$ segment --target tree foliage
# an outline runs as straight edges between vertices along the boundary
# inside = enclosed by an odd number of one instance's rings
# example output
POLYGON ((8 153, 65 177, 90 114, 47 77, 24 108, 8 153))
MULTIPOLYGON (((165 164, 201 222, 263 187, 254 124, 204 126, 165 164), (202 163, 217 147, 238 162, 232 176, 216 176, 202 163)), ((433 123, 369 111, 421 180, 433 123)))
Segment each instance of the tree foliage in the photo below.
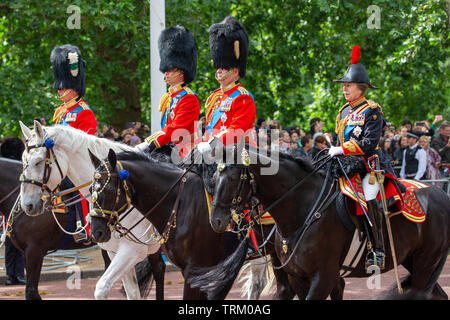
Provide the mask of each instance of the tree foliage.
MULTIPOLYGON (((247 73, 242 83, 255 97, 258 117, 277 119, 285 126, 298 124, 306 128, 309 118, 318 116, 324 119, 328 130, 333 130, 336 112, 344 102, 340 85, 331 81, 342 76, 349 64, 352 45, 360 45, 362 54, 360 60, 366 67, 372 82, 381 89, 369 91, 367 96, 380 104, 387 119, 397 124, 406 116, 412 120, 432 120, 435 114, 443 114, 445 119, 450 119, 449 68, 449 16, 445 1, 431 0, 402 0, 398 1, 378 0, 345 1, 341 0, 183 0, 166 0, 166 26, 182 24, 194 33, 199 47, 198 76, 191 86, 203 104, 210 92, 217 87, 209 51, 209 27, 229 15, 234 15, 245 25, 250 37, 250 44, 247 73), (379 29, 369 29, 368 22, 372 13, 367 10, 372 4, 381 8, 379 29)), ((18 119, 30 123, 34 117, 44 116, 49 120, 59 103, 51 86, 53 81, 49 55, 54 46, 69 43, 79 46, 87 63, 87 86, 86 101, 93 107, 99 123, 111 123, 120 128, 126 121, 143 120, 149 124, 150 109, 149 7, 152 2, 133 0, 109 1, 37 1, 15 0, 0 4, 0 121, 3 134, 19 132, 18 119), (69 5, 77 5, 81 10, 80 29, 69 29, 67 25, 69 5)))

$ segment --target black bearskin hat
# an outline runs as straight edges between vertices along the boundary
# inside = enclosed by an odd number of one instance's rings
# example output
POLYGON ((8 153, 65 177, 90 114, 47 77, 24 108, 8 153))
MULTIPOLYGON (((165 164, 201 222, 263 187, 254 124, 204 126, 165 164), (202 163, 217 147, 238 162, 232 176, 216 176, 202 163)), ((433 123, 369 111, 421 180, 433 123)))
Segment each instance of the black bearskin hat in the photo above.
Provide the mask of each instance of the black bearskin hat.
POLYGON ((222 68, 226 69, 239 68, 239 73, 240 77, 244 77, 246 73, 246 68, 249 40, 248 35, 242 24, 235 18, 231 16, 227 16, 221 23, 214 24, 209 28, 210 38, 209 37, 211 55, 215 69, 222 68))
POLYGON ((194 36, 184 26, 178 25, 177 26, 164 29, 159 36, 158 43, 160 58, 160 65, 159 70, 163 73, 176 67, 177 68, 183 71, 185 83, 190 83, 195 79, 197 71, 197 45, 194 36))
POLYGON ((11 137, 4 140, 4 141, 1 145, 0 150, 1 156, 7 158, 16 160, 21 161, 22 159, 22 154, 25 148, 25 146, 21 139, 15 137, 11 137))
POLYGON ((368 74, 364 65, 358 63, 360 55, 360 46, 354 46, 352 50, 351 65, 347 69, 343 77, 333 81, 338 82, 350 82, 363 83, 367 84, 370 88, 374 89, 378 89, 377 87, 372 85, 369 79, 368 74))
POLYGON ((66 44, 55 48, 52 50, 50 60, 53 67, 54 78, 55 80, 52 88, 59 90, 63 88, 76 90, 79 96, 82 97, 85 93, 85 62, 82 58, 79 48, 70 44, 66 44))

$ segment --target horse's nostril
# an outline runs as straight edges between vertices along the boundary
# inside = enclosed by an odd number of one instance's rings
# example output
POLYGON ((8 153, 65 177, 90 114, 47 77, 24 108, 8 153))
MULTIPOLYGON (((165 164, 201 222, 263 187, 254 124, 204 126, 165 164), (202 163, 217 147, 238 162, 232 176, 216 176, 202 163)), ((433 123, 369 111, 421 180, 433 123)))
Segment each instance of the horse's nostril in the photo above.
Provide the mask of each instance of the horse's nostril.
POLYGON ((33 209, 33 204, 27 204, 26 207, 28 212, 31 212, 33 209))
POLYGON ((221 227, 222 223, 221 219, 216 219, 215 222, 216 227, 219 229, 221 227))

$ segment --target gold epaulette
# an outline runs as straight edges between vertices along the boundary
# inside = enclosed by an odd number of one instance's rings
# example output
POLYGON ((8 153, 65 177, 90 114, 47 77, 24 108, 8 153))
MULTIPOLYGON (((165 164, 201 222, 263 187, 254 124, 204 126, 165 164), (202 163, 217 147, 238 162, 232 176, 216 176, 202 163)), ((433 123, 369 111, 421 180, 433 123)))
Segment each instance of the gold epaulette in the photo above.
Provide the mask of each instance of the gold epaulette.
POLYGON ((380 108, 380 111, 381 109, 380 105, 372 100, 366 100, 370 108, 373 109, 380 108))
POLYGON ((188 94, 194 94, 194 92, 188 87, 184 87, 184 89, 187 93, 188 94))
POLYGON ((237 88, 239 89, 238 90, 243 94, 249 95, 248 91, 243 87, 241 86, 237 88))
POLYGON ((81 100, 79 103, 79 107, 80 105, 83 109, 84 110, 89 110, 89 106, 83 101, 81 100))

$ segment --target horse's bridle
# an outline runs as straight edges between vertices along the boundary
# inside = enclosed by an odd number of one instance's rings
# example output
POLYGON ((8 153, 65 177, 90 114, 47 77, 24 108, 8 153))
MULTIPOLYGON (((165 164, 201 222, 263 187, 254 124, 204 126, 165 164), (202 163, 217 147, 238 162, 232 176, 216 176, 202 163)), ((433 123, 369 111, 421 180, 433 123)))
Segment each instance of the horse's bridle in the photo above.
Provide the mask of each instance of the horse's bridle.
MULTIPOLYGON (((259 203, 255 205, 250 205, 252 206, 247 209, 244 207, 249 204, 245 201, 249 201, 256 192, 256 183, 254 174, 250 170, 248 166, 239 164, 233 165, 240 167, 240 172, 239 174, 240 180, 231 202, 231 206, 221 203, 215 197, 211 205, 216 206, 229 207, 231 217, 238 226, 242 220, 251 213, 255 210, 259 203), (244 188, 247 181, 249 184, 249 188, 248 193, 244 194, 245 191, 244 188), (249 211, 245 214, 245 210, 249 211)), ((226 167, 231 166, 230 164, 222 165, 218 165, 218 170, 223 171, 226 167)), ((253 226, 255 219, 249 221, 249 227, 253 226)))
MULTIPOLYGON (((180 185, 173 209, 163 232, 160 236, 158 236, 160 244, 163 244, 167 242, 172 228, 176 228, 176 217, 181 196, 184 186, 187 180, 186 175, 189 172, 193 165, 192 163, 185 171, 153 207, 144 214, 142 218, 129 228, 123 227, 119 222, 135 208, 131 206, 132 200, 132 196, 130 193, 130 188, 127 184, 126 179, 119 179, 119 173, 113 173, 109 170, 108 161, 103 161, 99 168, 103 166, 105 170, 104 172, 100 172, 96 169, 94 176, 94 181, 101 179, 106 179, 106 182, 98 192, 94 191, 92 195, 93 209, 90 214, 91 217, 99 217, 107 220, 111 232, 115 230, 119 233, 121 237, 127 237, 129 240, 143 244, 147 244, 139 240, 136 236, 131 233, 131 230, 149 216, 167 197, 174 188, 180 183, 180 185), (110 210, 102 209, 98 203, 98 195, 102 193, 112 177, 117 177, 117 186, 114 207, 110 210), (120 196, 120 188, 122 185, 124 189, 126 194, 126 203, 117 210, 115 210, 115 207, 118 203, 120 196), (120 215, 127 210, 126 214, 120 215), (119 181, 122 180, 122 184, 119 181)), ((116 169, 123 170, 123 166, 120 161, 117 161, 116 169)))
MULTIPOLYGON (((61 178, 61 180, 64 179, 64 176, 61 169, 54 152, 52 147, 49 147, 48 143, 43 142, 43 143, 30 146, 25 144, 27 154, 31 150, 37 148, 42 148, 42 147, 46 148, 45 163, 43 178, 42 182, 32 179, 28 178, 22 173, 19 180, 24 183, 32 184, 40 187, 42 192, 47 191, 51 197, 54 193, 54 190, 50 190, 47 184, 49 180, 52 168, 51 165, 52 164, 51 159, 52 155, 59 171, 61 178)), ((24 171, 28 167, 28 163, 24 163, 24 171)), ((43 196, 43 200, 47 200, 47 197, 43 196)))
MULTIPOLYGON (((104 167, 106 171, 102 172, 96 171, 94 174, 94 185, 98 180, 102 179, 106 179, 105 183, 99 191, 93 191, 91 198, 93 204, 93 208, 90 213, 90 217, 96 217, 106 219, 111 232, 115 230, 119 231, 125 229, 120 223, 120 215, 131 207, 131 201, 132 197, 130 193, 130 189, 127 184, 126 180, 119 179, 119 174, 114 172, 112 173, 109 169, 108 162, 104 161, 99 167, 104 167), (111 210, 103 209, 98 202, 98 195, 102 193, 111 180, 112 177, 117 177, 116 190, 116 195, 113 207, 111 210), (119 201, 121 193, 121 185, 120 181, 122 181, 122 185, 125 192, 126 201, 119 209, 115 210, 115 208, 119 201)), ((118 160, 117 165, 122 171, 123 167, 122 164, 118 160)), ((131 210, 127 211, 130 212, 131 210)))
MULTIPOLYGON (((65 201, 61 201, 55 205, 54 200, 57 198, 81 189, 91 184, 90 181, 82 185, 57 192, 54 191, 59 187, 57 187, 53 190, 50 189, 47 184, 50 178, 52 167, 51 168, 52 160, 52 156, 57 167, 62 181, 64 176, 56 156, 53 149, 54 143, 53 139, 47 139, 42 143, 29 146, 26 142, 25 147, 26 152, 36 148, 46 148, 45 163, 42 182, 26 177, 22 171, 19 181, 23 183, 27 183, 35 185, 41 188, 42 196, 42 201, 50 200, 52 202, 48 209, 56 209, 71 205, 81 201, 87 197, 87 196, 79 198, 77 195, 65 201), (48 195, 44 195, 44 191, 48 193, 48 195), (70 200, 77 199, 74 201, 70 200)), ((28 167, 28 163, 25 161, 23 171, 28 167)))

